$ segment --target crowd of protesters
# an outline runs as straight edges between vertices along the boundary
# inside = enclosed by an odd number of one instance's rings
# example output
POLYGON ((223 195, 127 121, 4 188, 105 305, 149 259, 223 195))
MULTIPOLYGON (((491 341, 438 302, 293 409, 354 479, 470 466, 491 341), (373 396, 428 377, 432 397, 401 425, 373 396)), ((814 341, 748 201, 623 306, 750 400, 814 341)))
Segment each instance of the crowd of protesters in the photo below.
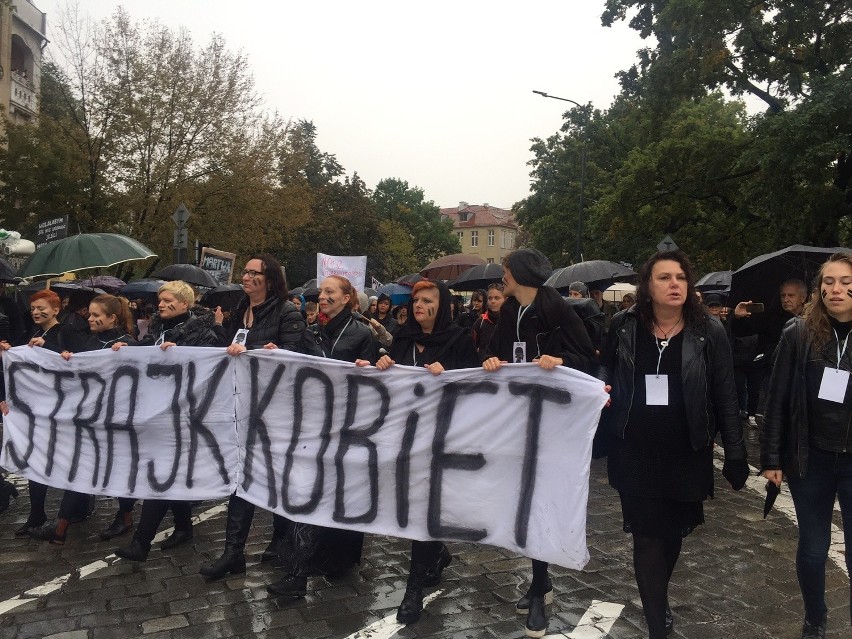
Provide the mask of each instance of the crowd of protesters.
MULTIPOLYGON (((72 298, 65 309, 58 294, 48 289, 31 295, 28 309, 33 328, 14 331, 0 312, 0 349, 22 344, 52 350, 68 360, 75 352, 142 347, 215 346, 235 357, 250 349, 285 349, 387 371, 396 365, 423 366, 436 376, 447 370, 481 367, 491 373, 509 363, 532 362, 546 370, 565 365, 601 379, 611 397, 598 426, 593 454, 607 457, 609 481, 620 499, 624 531, 632 536, 635 577, 651 639, 667 637, 675 626, 667 594, 685 538, 704 522, 704 500, 713 494, 713 449, 718 443, 724 450, 723 476, 736 491, 745 486, 749 473, 742 426, 757 427, 761 400, 765 406, 760 434, 762 474, 775 486, 788 479, 798 518, 800 537, 796 564, 805 610, 802 639, 826 636, 825 569, 835 497, 839 496, 847 547, 852 531, 852 399, 847 399, 852 357, 847 348, 852 320, 852 256, 838 253, 823 265, 812 292, 802 280, 785 281, 779 291, 781 310, 762 313, 748 301, 728 309, 723 291, 699 295, 690 261, 678 251, 655 254, 640 270, 637 293, 626 293, 617 306, 582 282, 571 283, 567 298, 544 283, 553 271, 547 258, 535 249, 518 249, 505 258, 503 280, 473 293, 467 307, 440 281, 424 280, 413 285, 410 301, 395 307, 387 294, 368 299, 344 277, 330 276, 318 283, 317 302, 288 294, 280 265, 272 255, 253 255, 241 273, 244 296, 231 314, 197 305, 195 291, 184 282, 168 282, 160 288, 155 312, 139 307, 134 314, 125 299, 101 294, 83 304, 72 298)), ((277 597, 304 598, 310 577, 339 575, 360 562, 364 533, 295 522, 275 513, 272 539, 260 558, 282 568, 282 575, 267 587, 277 597)), ((193 540, 192 504, 184 501, 145 500, 134 528, 134 499, 119 497, 116 515, 100 537, 110 539, 134 532, 127 545, 115 551, 120 558, 146 562, 155 533, 170 509, 174 518, 174 532, 160 544, 164 551, 193 540)), ((29 481, 29 517, 14 534, 64 545, 71 525, 90 517, 95 502, 89 495, 65 490, 56 517, 48 520, 45 504, 48 487, 29 481)), ((396 616, 400 623, 413 624, 421 617, 425 589, 438 585, 453 556, 447 543, 413 540, 407 587, 396 616)), ((246 571, 245 546, 257 507, 234 494, 228 501, 223 554, 199 571, 211 580, 246 571)), ((547 563, 533 559, 531 585, 515 605, 529 637, 545 636, 554 591, 547 563)), ((0 513, 18 491, 5 479, 0 486, 0 513)))

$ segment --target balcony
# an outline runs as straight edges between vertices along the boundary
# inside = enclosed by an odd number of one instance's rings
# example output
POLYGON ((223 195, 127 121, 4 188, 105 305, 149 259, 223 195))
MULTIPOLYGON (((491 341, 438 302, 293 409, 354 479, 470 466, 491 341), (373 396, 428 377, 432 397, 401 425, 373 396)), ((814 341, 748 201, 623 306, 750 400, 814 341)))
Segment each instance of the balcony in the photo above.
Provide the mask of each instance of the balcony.
POLYGON ((17 73, 11 73, 11 94, 10 99, 11 105, 22 112, 27 115, 37 115, 37 96, 35 90, 30 81, 17 73))

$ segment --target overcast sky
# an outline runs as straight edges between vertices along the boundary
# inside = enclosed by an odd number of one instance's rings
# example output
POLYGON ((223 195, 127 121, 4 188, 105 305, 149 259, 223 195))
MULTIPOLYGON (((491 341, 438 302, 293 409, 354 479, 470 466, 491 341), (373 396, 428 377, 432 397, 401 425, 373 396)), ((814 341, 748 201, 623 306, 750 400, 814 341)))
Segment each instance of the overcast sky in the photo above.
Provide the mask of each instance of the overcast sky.
MULTIPOLYGON (((99 21, 122 5, 134 19, 157 18, 171 27, 186 27, 200 45, 215 32, 223 34, 230 48, 245 51, 266 106, 287 118, 312 120, 317 125, 319 149, 334 154, 350 175, 356 170, 371 189, 383 178, 398 177, 424 189, 427 198, 444 208, 462 201, 508 208, 529 193, 530 138, 551 136, 560 126, 567 103, 532 94, 533 88, 606 109, 619 89, 613 74, 633 64, 636 50, 645 44, 623 22, 609 29, 599 24, 604 0, 530 0, 524 3, 462 0, 418 2, 379 0, 344 1, 124 0, 80 0, 80 8, 99 21)), ((47 14, 49 39, 52 19, 66 0, 35 0, 35 4, 47 14)))

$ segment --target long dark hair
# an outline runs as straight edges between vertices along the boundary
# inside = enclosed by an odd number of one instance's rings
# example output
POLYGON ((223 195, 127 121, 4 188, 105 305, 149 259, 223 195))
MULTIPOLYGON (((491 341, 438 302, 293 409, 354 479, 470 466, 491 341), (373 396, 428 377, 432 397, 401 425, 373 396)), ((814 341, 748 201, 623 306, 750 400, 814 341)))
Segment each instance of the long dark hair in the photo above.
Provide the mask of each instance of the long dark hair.
POLYGON ((270 254, 265 253, 252 255, 247 261, 256 259, 262 262, 263 266, 263 274, 266 278, 268 295, 284 300, 288 300, 288 292, 281 265, 275 257, 270 254))
POLYGON ((840 262, 846 263, 852 269, 852 254, 846 253, 835 253, 821 266, 814 283, 814 290, 810 301, 805 307, 804 311, 805 323, 812 348, 816 351, 820 351, 831 340, 832 329, 827 308, 820 292, 824 269, 829 264, 840 262))
POLYGON ((660 261, 669 260, 677 262, 686 274, 687 287, 685 303, 683 307, 683 318, 685 326, 706 322, 706 314, 696 292, 695 284, 696 280, 694 270, 687 256, 681 251, 656 252, 639 270, 639 282, 636 295, 637 300, 636 305, 641 321, 649 332, 653 332, 653 325, 655 320, 650 291, 650 283, 652 271, 655 264, 660 261))

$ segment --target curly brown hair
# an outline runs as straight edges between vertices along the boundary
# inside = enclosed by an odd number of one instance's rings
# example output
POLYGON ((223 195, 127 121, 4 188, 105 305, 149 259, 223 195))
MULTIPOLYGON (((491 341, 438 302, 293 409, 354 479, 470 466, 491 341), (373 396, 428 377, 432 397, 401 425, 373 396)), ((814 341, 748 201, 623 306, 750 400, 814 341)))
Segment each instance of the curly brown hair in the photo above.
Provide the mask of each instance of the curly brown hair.
POLYGON ((686 299, 683 308, 683 319, 685 325, 695 325, 706 321, 706 314, 696 292, 695 284, 696 280, 694 270, 687 256, 681 251, 656 252, 639 270, 639 282, 636 295, 636 306, 640 319, 647 330, 653 333, 653 325, 655 320, 650 291, 650 283, 652 271, 655 264, 660 261, 669 260, 677 262, 681 267, 686 275, 687 287, 686 299))
POLYGON ((852 269, 852 253, 835 253, 822 265, 815 280, 810 302, 806 304, 803 313, 806 327, 812 348, 816 351, 820 351, 831 339, 833 333, 829 318, 828 310, 820 293, 823 274, 827 265, 842 262, 846 264, 852 269))

